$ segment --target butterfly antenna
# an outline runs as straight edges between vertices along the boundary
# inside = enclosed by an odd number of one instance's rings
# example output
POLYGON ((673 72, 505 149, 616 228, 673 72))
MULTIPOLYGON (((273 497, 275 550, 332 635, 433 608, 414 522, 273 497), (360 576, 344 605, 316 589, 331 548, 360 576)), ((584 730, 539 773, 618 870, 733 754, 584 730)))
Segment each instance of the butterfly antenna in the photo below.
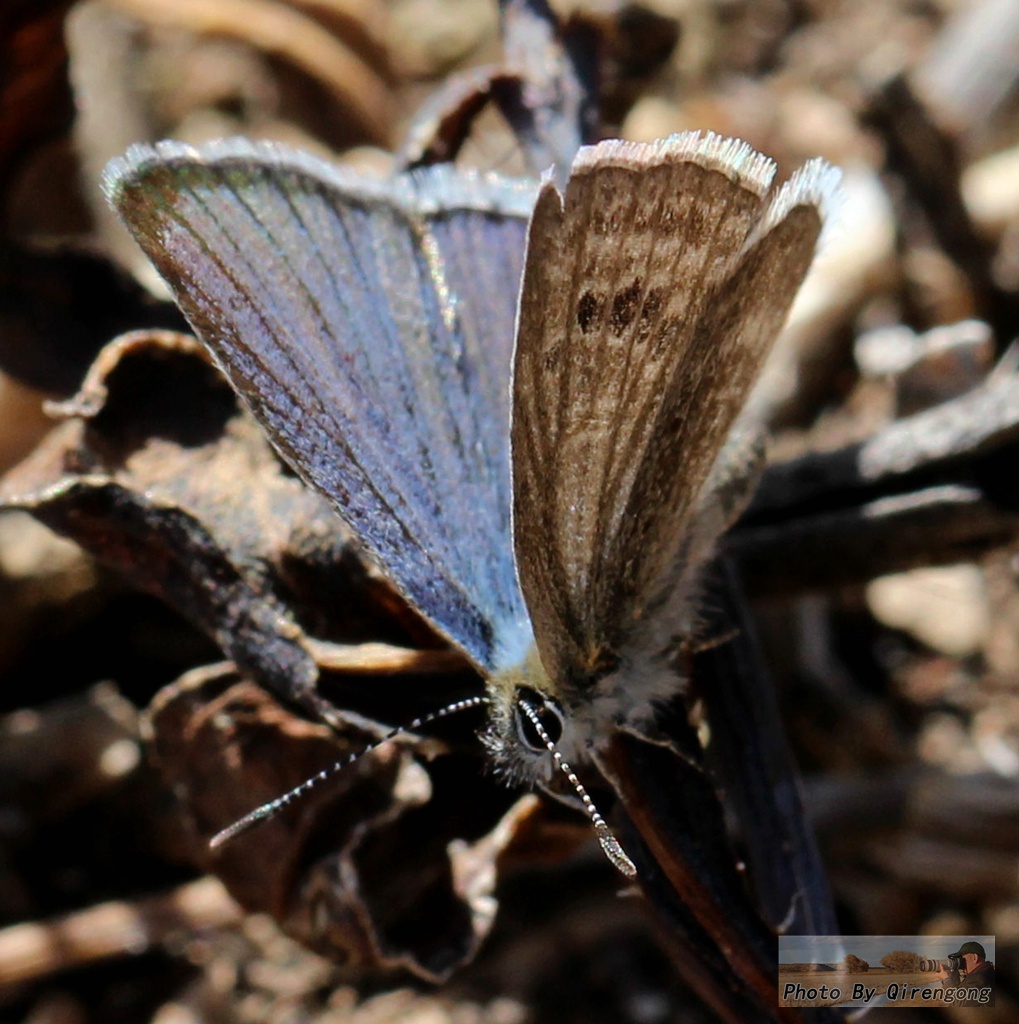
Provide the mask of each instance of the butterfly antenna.
POLYGON ((633 878, 637 876, 637 869, 620 844, 603 818, 583 785, 564 758, 542 724, 536 710, 526 700, 520 700, 519 704, 552 756, 556 764, 565 775, 576 792, 589 816, 596 835, 604 853, 613 865, 626 877, 633 878))
POLYGON ((301 798, 321 783, 329 779, 362 757, 398 736, 405 733, 412 732, 432 722, 487 703, 486 696, 476 696, 457 701, 392 729, 383 737, 327 767, 284 794, 258 807, 212 837, 209 843, 210 849, 217 849, 236 837, 246 832, 259 823, 271 818, 295 801, 301 798))

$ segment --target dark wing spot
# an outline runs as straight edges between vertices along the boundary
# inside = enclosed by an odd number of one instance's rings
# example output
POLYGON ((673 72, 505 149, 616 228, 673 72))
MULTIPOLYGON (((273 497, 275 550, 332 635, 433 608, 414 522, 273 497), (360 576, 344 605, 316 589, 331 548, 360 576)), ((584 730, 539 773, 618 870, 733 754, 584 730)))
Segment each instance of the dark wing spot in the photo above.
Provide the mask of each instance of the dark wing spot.
POLYGON ((576 316, 578 325, 584 334, 589 333, 596 325, 601 316, 605 301, 604 296, 587 290, 581 297, 578 303, 576 316))
POLYGON ((640 278, 636 278, 628 287, 616 293, 613 299, 610 317, 611 329, 617 335, 621 335, 633 321, 641 305, 642 293, 642 283, 640 278))
POLYGON ((639 322, 637 327, 635 340, 637 344, 644 344, 658 327, 657 321, 664 302, 664 294, 662 288, 650 288, 646 294, 640 310, 639 322))

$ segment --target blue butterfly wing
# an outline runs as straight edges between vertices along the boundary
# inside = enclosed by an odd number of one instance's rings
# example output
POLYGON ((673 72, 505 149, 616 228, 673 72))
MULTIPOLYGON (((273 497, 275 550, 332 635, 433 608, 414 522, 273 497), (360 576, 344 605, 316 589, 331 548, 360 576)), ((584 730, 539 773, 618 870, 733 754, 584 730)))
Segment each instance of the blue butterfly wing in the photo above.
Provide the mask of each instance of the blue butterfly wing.
POLYGON ((482 669, 491 671, 517 661, 531 636, 515 574, 510 522, 509 384, 516 305, 533 191, 523 183, 465 175, 439 168, 385 182, 370 181, 280 146, 233 140, 195 149, 175 143, 133 147, 103 174, 106 195, 172 290, 195 330, 296 473, 330 500, 400 592, 482 669))

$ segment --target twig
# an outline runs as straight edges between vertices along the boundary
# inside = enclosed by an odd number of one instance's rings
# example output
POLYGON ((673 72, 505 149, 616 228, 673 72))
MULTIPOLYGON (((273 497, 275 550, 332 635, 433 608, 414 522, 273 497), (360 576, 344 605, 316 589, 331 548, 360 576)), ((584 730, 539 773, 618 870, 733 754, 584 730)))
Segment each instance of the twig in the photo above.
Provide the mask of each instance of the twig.
POLYGON ((218 928, 239 921, 244 912, 217 879, 205 877, 163 895, 133 902, 113 901, 41 923, 22 923, 0 930, 0 990, 25 983, 56 972, 119 956, 136 955, 147 951, 180 929, 218 928))

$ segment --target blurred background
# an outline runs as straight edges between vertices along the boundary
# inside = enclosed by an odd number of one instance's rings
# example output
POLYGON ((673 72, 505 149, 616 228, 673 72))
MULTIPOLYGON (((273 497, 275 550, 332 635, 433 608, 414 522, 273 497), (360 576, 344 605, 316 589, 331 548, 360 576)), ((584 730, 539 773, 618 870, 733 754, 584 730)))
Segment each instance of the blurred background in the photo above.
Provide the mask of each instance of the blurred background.
MULTIPOLYGON (((498 849, 499 878, 464 902, 473 921, 454 957, 443 929, 400 920, 418 959, 367 955, 368 938, 345 966, 285 936, 307 934, 304 881, 266 882, 245 857, 223 869, 263 913, 245 914, 210 875, 182 803, 229 780, 230 759, 188 762, 200 728, 180 710, 180 697, 224 679, 222 602, 203 605, 201 579, 236 569, 258 621, 285 606, 312 636, 436 646, 357 556, 329 514, 284 471, 208 368, 176 333, 187 327, 98 192, 101 167, 133 142, 173 138, 195 143, 233 134, 282 141, 380 176, 419 153, 418 143, 505 59, 495 0, 7 0, 0 12, 0 473, 0 991, 0 1021, 58 1024, 155 1021, 387 1022, 710 1021, 677 979, 665 944, 597 855, 575 854, 586 830, 479 782, 448 797, 474 816, 470 842, 498 849), (141 331, 114 351, 103 347, 124 331, 141 331)), ((695 127, 740 137, 778 160, 782 177, 816 154, 844 168, 842 206, 760 386, 776 464, 863 446, 901 421, 950 404, 951 415, 917 421, 923 441, 950 432, 955 485, 980 495, 939 495, 923 525, 860 535, 849 521, 777 567, 749 530, 744 543, 753 610, 844 934, 997 935, 998 1008, 900 1009, 896 1022, 1019 1020, 1019 593, 1015 544, 1019 402, 1013 381, 1019 301, 1019 5, 1005 0, 660 0, 553 4, 558 14, 596 39, 601 85, 599 134, 646 141, 695 127)), ((496 111, 480 108, 457 161, 512 174, 518 158, 496 111)), ((260 783, 269 792, 302 770, 304 754, 284 746, 260 783)), ((380 875, 421 831, 381 840, 380 875)), ((292 725, 288 743, 329 745, 321 730, 292 725)), ((368 699, 379 719, 413 684, 368 699)), ((262 726, 276 715, 249 694, 244 712, 262 726)), ((421 782, 405 764, 386 797, 421 782)), ((400 899, 378 880, 380 906, 400 899)), ((477 770, 469 753, 448 771, 477 770)))

